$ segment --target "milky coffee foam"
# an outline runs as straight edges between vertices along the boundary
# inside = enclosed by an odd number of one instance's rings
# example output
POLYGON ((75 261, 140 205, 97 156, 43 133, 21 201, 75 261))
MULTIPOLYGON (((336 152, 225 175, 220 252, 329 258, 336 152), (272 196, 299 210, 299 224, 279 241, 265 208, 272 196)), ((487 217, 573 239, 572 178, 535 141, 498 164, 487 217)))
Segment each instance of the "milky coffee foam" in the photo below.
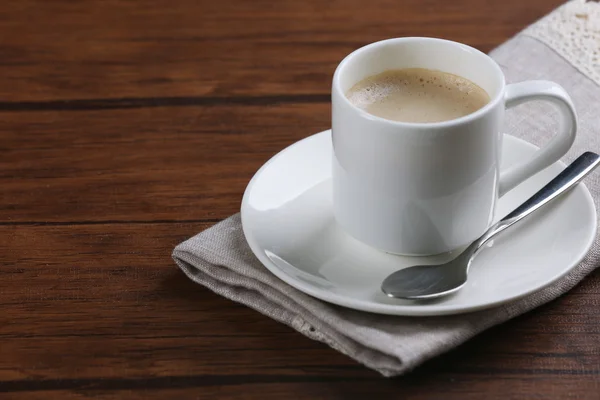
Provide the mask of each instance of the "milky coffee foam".
POLYGON ((467 79, 459 76, 439 71, 420 68, 389 70, 362 80, 352 87, 346 94, 351 103, 369 113, 389 120, 418 123, 427 123, 451 120, 470 114, 486 105, 491 100, 486 91, 467 79))

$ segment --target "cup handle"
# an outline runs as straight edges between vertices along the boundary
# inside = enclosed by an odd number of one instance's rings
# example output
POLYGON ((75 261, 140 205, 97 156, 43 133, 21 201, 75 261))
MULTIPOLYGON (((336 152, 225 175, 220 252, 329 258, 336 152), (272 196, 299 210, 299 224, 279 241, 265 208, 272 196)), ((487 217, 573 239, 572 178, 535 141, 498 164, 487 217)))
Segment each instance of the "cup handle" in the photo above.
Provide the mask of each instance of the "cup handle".
POLYGON ((577 128, 577 116, 571 99, 565 90, 555 82, 536 80, 507 85, 505 93, 505 108, 510 108, 532 100, 544 100, 556 105, 559 113, 559 125, 558 132, 545 147, 539 149, 531 159, 501 172, 499 182, 499 196, 503 195, 528 178, 557 161, 568 151, 574 141, 577 128))

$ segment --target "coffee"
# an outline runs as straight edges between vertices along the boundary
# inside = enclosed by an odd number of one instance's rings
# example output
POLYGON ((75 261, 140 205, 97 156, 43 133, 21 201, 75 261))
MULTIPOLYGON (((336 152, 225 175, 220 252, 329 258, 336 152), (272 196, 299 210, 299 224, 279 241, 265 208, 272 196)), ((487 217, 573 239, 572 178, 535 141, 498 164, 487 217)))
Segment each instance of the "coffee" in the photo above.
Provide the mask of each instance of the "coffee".
POLYGON ((445 121, 459 118, 474 112, 486 105, 490 100, 489 96, 486 91, 466 78, 440 71, 420 68, 408 68, 410 69, 389 70, 379 74, 365 78, 356 84, 346 93, 346 97, 356 106, 373 115, 395 121, 419 123, 428 123, 445 121))

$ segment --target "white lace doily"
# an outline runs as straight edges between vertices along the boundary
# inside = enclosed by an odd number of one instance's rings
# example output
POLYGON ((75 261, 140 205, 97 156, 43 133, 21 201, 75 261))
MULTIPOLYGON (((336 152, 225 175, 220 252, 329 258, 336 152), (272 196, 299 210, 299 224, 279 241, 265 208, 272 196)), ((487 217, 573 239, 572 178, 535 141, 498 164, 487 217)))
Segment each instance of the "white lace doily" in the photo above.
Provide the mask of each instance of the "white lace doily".
POLYGON ((524 30, 524 34, 539 40, 548 45, 584 74, 600 85, 600 3, 596 1, 574 0, 565 4, 524 30))

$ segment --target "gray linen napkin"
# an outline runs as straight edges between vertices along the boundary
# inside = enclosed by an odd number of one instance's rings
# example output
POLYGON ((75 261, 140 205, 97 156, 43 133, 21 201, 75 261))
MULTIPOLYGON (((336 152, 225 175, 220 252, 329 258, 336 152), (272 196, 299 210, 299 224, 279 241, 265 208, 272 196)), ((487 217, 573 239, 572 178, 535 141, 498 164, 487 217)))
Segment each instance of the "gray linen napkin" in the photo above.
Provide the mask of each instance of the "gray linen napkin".
MULTIPOLYGON (((173 252, 174 261, 190 279, 229 299, 246 305, 272 318, 288 325, 312 339, 321 341, 386 376, 402 374, 428 359, 459 345, 483 330, 521 314, 553 299, 568 291, 600 264, 600 245, 597 237, 592 249, 580 265, 555 284, 516 302, 489 310, 455 316, 418 318, 376 315, 338 307, 313 298, 289 286, 274 276, 255 258, 244 239, 239 213, 178 245, 173 252)), ((575 144, 564 160, 570 161, 585 150, 600 151, 600 137, 597 133, 600 125, 600 4, 575 0, 564 5, 496 49, 491 54, 503 69, 509 82, 537 79, 548 79, 558 82, 570 93, 578 111, 580 126, 575 144)), ((529 104, 507 112, 506 132, 542 146, 552 136, 555 112, 546 106, 529 104)), ((597 204, 600 199, 600 174, 595 173, 585 181, 597 204)))

